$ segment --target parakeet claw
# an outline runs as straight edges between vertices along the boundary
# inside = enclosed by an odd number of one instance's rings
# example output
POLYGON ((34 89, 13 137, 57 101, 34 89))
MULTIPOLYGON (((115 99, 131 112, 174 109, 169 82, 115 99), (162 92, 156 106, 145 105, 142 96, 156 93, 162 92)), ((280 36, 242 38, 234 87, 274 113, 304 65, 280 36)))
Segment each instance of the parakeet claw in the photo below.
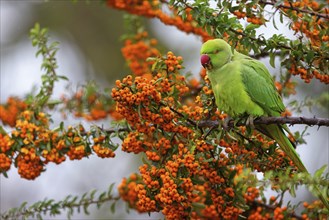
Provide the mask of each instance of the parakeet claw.
POLYGON ((246 126, 250 126, 253 130, 255 128, 254 121, 254 116, 250 115, 247 117, 246 124, 246 126))
POLYGON ((230 122, 232 119, 232 118, 228 116, 228 117, 225 118, 222 122, 222 128, 226 131, 232 130, 231 129, 230 125, 229 127, 230 122))

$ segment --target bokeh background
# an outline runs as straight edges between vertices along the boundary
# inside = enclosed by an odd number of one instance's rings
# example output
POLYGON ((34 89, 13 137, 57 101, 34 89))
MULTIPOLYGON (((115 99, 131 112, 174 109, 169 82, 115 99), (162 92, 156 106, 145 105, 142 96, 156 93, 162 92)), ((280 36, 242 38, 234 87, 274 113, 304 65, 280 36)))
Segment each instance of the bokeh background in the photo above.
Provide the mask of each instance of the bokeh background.
MULTIPOLYGON (((37 87, 41 84, 40 77, 42 73, 40 69, 41 59, 35 57, 36 49, 32 47, 28 35, 30 29, 38 22, 43 27, 49 27, 51 39, 60 42, 60 49, 57 55, 59 67, 58 74, 67 76, 70 80, 70 86, 74 88, 90 80, 94 81, 104 88, 111 88, 115 80, 121 78, 130 73, 125 63, 120 50, 123 44, 119 37, 125 32, 122 12, 108 8, 105 4, 98 0, 80 1, 74 3, 69 0, 37 1, 1 0, 0 16, 1 34, 1 76, 0 103, 5 102, 10 95, 22 97, 32 90, 33 86, 37 87)), ((117 158, 103 159, 93 156, 77 161, 66 161, 59 165, 49 164, 46 171, 34 181, 28 181, 19 177, 16 168, 12 167, 8 173, 9 179, 0 176, 0 204, 1 212, 13 207, 17 207, 24 201, 31 203, 47 198, 59 200, 68 195, 80 195, 93 189, 106 190, 111 183, 120 183, 122 178, 128 176, 133 172, 138 172, 140 157, 135 155, 124 153, 117 150, 117 158)), ((200 38, 179 32, 173 27, 166 27, 156 20, 144 20, 151 36, 158 38, 161 47, 184 57, 185 73, 191 73, 197 77, 200 69, 199 58, 199 51, 201 44, 200 38)), ((315 128, 308 129, 309 134, 306 138, 308 144, 299 146, 298 151, 309 170, 313 172, 318 169, 324 164, 329 164, 329 145, 328 128, 315 128)), ((115 214, 111 213, 108 205, 104 205, 100 210, 90 209, 91 215, 87 216, 80 214, 74 215, 73 219, 160 219, 161 215, 141 215, 131 210, 127 214, 125 204, 121 202, 117 204, 115 214)), ((317 97, 329 88, 315 81, 308 85, 304 85, 299 79, 292 78, 301 85, 298 90, 298 95, 291 98, 302 100, 307 96, 317 97)), ((281 24, 277 23, 279 30, 274 29, 269 23, 268 28, 259 30, 265 37, 282 33, 294 39, 294 33, 288 31, 287 24, 281 24)), ((307 116, 328 117, 329 102, 326 108, 314 108, 312 112, 306 110, 301 114, 307 116)), ((298 200, 306 200, 312 198, 306 189, 299 189, 298 194, 298 200)), ((60 83, 56 85, 54 96, 60 97, 68 83, 60 83)), ((64 121, 66 125, 81 123, 79 119, 70 117, 64 121)), ((272 74, 280 75, 279 68, 275 69, 270 67, 266 58, 262 60, 269 67, 272 74)), ((110 127, 110 121, 104 120, 96 123, 105 127, 110 127)), ((54 113, 55 121, 54 126, 58 125, 61 117, 54 113)), ((306 127, 301 125, 292 127, 293 131, 302 130, 306 127)), ((54 219, 66 219, 65 213, 54 219)), ((285 100, 286 104, 291 100, 285 100)))

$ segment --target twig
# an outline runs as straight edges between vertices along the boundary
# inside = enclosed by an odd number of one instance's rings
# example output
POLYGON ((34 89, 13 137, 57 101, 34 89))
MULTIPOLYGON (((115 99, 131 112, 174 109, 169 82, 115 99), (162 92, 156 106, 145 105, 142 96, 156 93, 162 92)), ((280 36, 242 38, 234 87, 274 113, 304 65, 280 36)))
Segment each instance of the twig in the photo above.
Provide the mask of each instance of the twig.
MULTIPOLYGON (((258 54, 248 55, 251 57, 255 59, 259 59, 262 58, 267 57, 271 54, 268 52, 262 51, 262 52, 258 54)), ((281 55, 282 52, 280 51, 276 51, 273 53, 277 56, 281 55)))
MULTIPOLYGON (((292 125, 299 124, 303 124, 311 126, 325 126, 329 127, 329 119, 327 118, 319 118, 293 117, 260 117, 254 120, 254 124, 288 124, 292 125)), ((207 120, 203 120, 198 123, 198 127, 208 127, 219 126, 219 122, 217 121, 207 120)), ((229 127, 234 127, 234 122, 232 119, 228 124, 229 127)), ((237 126, 241 126, 246 124, 244 123, 240 122, 235 125, 237 126)))
POLYGON ((175 109, 169 106, 165 103, 164 102, 160 102, 160 105, 167 107, 169 107, 170 110, 176 114, 183 118, 187 118, 185 119, 192 125, 196 127, 198 127, 196 122, 188 118, 185 117, 187 116, 183 116, 185 115, 175 109))
MULTIPOLYGON (((313 117, 315 118, 297 117, 259 117, 254 120, 252 124, 288 124, 292 125, 299 124, 304 124, 310 126, 324 126, 329 127, 329 119, 327 118, 319 118, 313 117)), ((177 114, 181 117, 186 119, 191 125, 200 129, 205 128, 211 128, 211 131, 212 130, 220 125, 219 121, 209 120, 204 120, 197 122, 194 121, 185 117, 183 114, 172 108, 170 108, 173 112, 177 114)), ((105 129, 98 127, 100 129, 104 131, 108 134, 119 132, 128 132, 131 130, 127 127, 128 128, 112 129, 105 129)), ((242 126, 246 125, 245 123, 241 122, 236 123, 236 125, 234 125, 234 121, 230 120, 227 124, 227 128, 232 128, 236 126, 242 126)), ((207 136, 208 134, 210 132, 207 132, 207 136)))
POLYGON ((258 2, 267 5, 273 5, 271 6, 281 9, 279 8, 294 10, 292 11, 300 12, 316 16, 320 18, 329 19, 329 14, 320 13, 313 11, 305 9, 298 8, 296 7, 291 6, 293 5, 288 6, 280 4, 276 6, 275 7, 276 2, 270 2, 261 0, 258 2))

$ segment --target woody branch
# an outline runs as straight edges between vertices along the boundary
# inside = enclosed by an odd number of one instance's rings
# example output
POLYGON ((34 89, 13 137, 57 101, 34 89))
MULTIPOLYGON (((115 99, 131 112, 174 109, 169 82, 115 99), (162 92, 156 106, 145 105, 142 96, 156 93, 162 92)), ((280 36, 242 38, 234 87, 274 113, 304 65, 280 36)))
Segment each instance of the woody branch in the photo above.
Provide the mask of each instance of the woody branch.
MULTIPOLYGON (((317 118, 315 117, 311 118, 303 117, 259 117, 254 120, 254 124, 288 124, 292 125, 299 124, 303 124, 311 126, 325 126, 329 127, 329 119, 327 118, 317 118)), ((204 120, 198 123, 199 128, 200 127, 212 127, 217 125, 218 126, 219 125, 219 121, 204 120)), ((234 127, 234 121, 230 120, 228 124, 229 127, 234 127)), ((244 125, 246 124, 241 122, 236 125, 238 126, 244 125)))

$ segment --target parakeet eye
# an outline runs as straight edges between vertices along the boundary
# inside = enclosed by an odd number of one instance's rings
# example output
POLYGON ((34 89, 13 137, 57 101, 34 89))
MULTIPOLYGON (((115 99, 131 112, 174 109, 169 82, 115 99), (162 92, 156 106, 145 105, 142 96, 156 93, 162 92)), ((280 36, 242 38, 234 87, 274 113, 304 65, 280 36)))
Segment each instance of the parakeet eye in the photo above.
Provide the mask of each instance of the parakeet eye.
POLYGON ((216 54, 221 51, 219 50, 216 50, 212 53, 214 54, 216 54))

